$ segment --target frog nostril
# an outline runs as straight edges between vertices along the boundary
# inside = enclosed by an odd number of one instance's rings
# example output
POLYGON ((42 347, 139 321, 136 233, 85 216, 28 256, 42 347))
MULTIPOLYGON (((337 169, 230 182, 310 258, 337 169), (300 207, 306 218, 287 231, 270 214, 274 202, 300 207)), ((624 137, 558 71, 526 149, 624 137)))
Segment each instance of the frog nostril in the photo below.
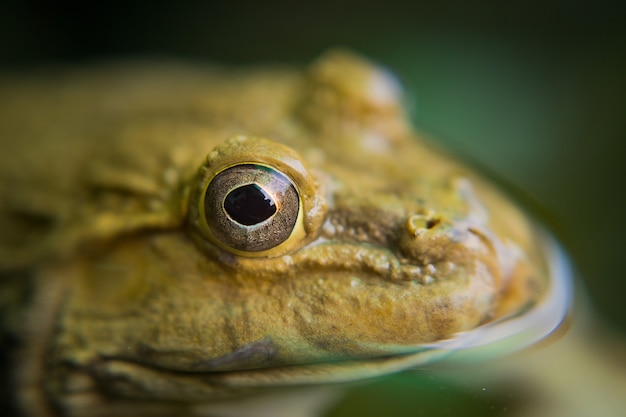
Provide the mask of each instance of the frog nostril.
POLYGON ((427 229, 431 229, 435 227, 442 222, 440 218, 431 218, 426 221, 426 227, 427 229))
POLYGON ((408 219, 406 227, 410 234, 416 237, 427 230, 432 229, 438 226, 443 221, 440 217, 427 214, 412 214, 408 219))
POLYGON ((405 232, 401 234, 398 243, 398 249, 408 262, 421 266, 426 266, 430 264, 438 264, 444 261, 456 262, 456 258, 467 252, 464 248, 469 233, 465 222, 451 219, 442 213, 427 212, 413 214, 408 217, 405 227, 405 232))

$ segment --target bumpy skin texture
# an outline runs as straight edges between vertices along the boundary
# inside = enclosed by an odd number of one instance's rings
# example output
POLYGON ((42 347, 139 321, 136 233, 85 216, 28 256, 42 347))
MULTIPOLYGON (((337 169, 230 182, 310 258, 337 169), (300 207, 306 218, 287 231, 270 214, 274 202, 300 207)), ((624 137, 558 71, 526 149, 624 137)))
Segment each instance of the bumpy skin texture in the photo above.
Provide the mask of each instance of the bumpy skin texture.
POLYGON ((365 371, 382 372, 402 367, 393 361, 421 353, 424 346, 520 311, 539 301, 549 281, 531 223, 496 191, 468 169, 422 142, 406 120, 397 83, 388 73, 353 55, 337 51, 328 53, 304 71, 282 68, 239 70, 174 65, 105 65, 89 69, 7 78, 0 85, 0 229, 0 259, 6 327, 21 340, 15 377, 21 401, 32 414, 118 415, 154 412, 178 414, 190 404, 230 396, 244 388, 356 379, 365 371), (272 163, 292 178, 302 198, 303 231, 278 252, 255 258, 228 251, 213 242, 204 229, 198 206, 212 168, 230 161, 272 163))

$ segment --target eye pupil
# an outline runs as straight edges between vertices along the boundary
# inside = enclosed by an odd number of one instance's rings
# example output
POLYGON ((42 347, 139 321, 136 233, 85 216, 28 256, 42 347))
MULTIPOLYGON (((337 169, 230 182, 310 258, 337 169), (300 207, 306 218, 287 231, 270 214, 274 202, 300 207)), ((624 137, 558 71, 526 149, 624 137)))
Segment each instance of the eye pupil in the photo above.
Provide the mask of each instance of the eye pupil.
POLYGON ((249 226, 257 224, 266 220, 276 213, 277 209, 274 200, 258 184, 246 184, 229 192, 224 201, 224 209, 231 219, 243 225, 249 226))

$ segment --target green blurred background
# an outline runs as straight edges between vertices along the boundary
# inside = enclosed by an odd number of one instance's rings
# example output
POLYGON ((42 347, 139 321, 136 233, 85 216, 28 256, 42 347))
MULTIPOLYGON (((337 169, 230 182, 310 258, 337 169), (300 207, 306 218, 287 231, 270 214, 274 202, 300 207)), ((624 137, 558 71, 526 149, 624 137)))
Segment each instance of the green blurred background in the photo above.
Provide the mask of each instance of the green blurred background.
POLYGON ((626 150, 626 8, 618 1, 549 1, 425 2, 320 0, 310 3, 281 0, 265 1, 200 2, 114 2, 68 6, 57 2, 35 1, 0 1, 0 55, 4 69, 18 69, 125 57, 152 56, 241 64, 253 62, 286 62, 304 64, 332 45, 348 46, 385 64, 399 75, 407 90, 407 96, 416 125, 443 144, 480 165, 536 202, 546 220, 563 241, 580 271, 593 303, 604 321, 626 332, 626 275, 624 271, 626 226, 625 211, 626 150))

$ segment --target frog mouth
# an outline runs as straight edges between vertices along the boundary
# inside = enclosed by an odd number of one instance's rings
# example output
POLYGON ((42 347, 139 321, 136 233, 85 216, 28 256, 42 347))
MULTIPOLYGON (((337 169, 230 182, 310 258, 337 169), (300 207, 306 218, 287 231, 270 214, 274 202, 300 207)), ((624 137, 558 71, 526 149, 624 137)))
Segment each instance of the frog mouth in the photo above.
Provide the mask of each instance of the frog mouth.
POLYGON ((176 371, 148 366, 136 362, 113 359, 102 361, 92 366, 91 372, 109 393, 122 397, 138 399, 152 399, 181 401, 205 401, 227 398, 253 392, 284 387, 344 383, 362 380, 411 368, 435 361, 445 355, 445 351, 427 347, 413 353, 358 360, 279 366, 268 368, 218 372, 200 372, 176 371))
POLYGON ((93 370, 100 381, 106 383, 107 389, 124 396, 137 397, 148 396, 176 400, 204 400, 239 394, 251 390, 298 385, 340 383, 360 380, 432 363, 445 357, 446 361, 455 360, 472 361, 490 359, 523 349, 554 332, 566 317, 571 304, 572 290, 571 283, 572 271, 568 260, 561 249, 553 241, 547 247, 550 275, 553 279, 549 291, 539 303, 514 315, 481 325, 474 329, 458 333, 447 339, 417 346, 410 352, 359 359, 275 366, 265 368, 216 371, 207 370, 212 366, 218 368, 229 362, 236 362, 245 357, 256 357, 272 353, 272 343, 267 339, 260 340, 228 356, 198 365, 200 369, 186 371, 169 369, 129 360, 110 358, 95 364, 93 370))
MULTIPOLYGON (((148 356, 134 357, 102 357, 89 365, 90 371, 103 390, 122 397, 150 399, 183 400, 210 400, 257 390, 285 386, 338 383, 360 380, 433 363, 443 358, 468 360, 489 359, 522 349, 536 342, 555 330, 566 316, 570 304, 572 291, 570 283, 572 273, 565 255, 554 242, 548 241, 545 247, 551 280, 547 294, 535 303, 511 315, 480 324, 474 328, 454 333, 433 342, 405 345, 401 350, 374 353, 326 360, 320 357, 310 361, 290 361, 278 360, 276 353, 279 349, 270 338, 260 338, 235 350, 231 353, 202 361, 201 354, 184 366, 155 357, 151 360, 148 356)), ((394 287, 401 289, 407 285, 404 280, 394 287)), ((330 267, 337 267, 337 262, 329 262, 330 267)), ((417 282, 408 285, 424 286, 417 282)), ((326 337, 330 334, 326 332, 321 337, 326 337)), ((391 263, 400 261, 389 259, 391 263)), ((379 264, 374 262, 372 268, 379 264)))

